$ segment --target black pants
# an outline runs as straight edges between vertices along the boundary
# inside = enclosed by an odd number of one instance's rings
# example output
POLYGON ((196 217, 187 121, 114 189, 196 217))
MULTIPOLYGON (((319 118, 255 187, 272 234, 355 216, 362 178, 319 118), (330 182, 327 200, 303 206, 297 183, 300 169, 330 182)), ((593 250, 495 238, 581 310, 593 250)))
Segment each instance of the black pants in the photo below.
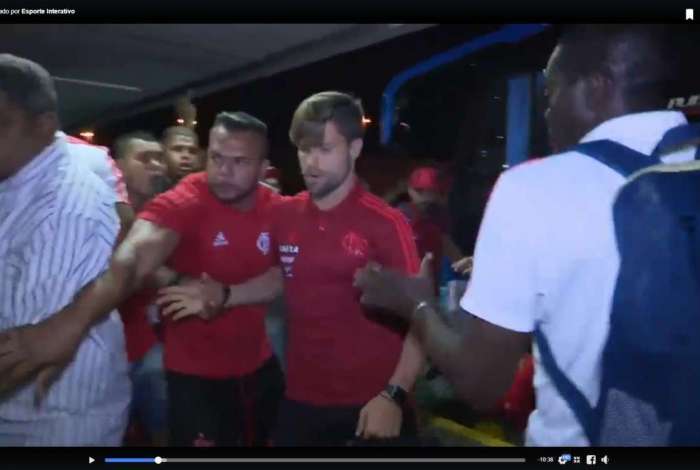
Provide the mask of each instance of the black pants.
POLYGON ((278 405, 284 393, 284 381, 277 359, 273 358, 252 374, 240 378, 220 379, 209 379, 167 371, 168 395, 168 424, 170 445, 179 447, 204 446, 238 446, 246 444, 265 445, 276 422, 278 405), (253 428, 253 436, 246 436, 246 430, 253 428))
POLYGON ((362 406, 320 407, 285 399, 280 406, 276 428, 273 437, 273 445, 278 446, 370 446, 375 444, 384 445, 407 445, 414 446, 417 442, 416 422, 414 410, 408 407, 404 408, 401 434, 399 438, 376 441, 358 439, 355 435, 359 417, 362 406))

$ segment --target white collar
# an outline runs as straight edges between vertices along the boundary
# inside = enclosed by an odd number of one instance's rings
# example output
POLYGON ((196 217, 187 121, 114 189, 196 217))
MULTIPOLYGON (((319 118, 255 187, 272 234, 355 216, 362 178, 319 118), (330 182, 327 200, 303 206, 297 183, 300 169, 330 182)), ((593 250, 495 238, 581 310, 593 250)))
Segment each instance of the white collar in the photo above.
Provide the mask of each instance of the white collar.
POLYGON ((602 123, 588 133, 581 139, 581 143, 607 139, 624 145, 643 154, 650 155, 665 133, 672 128, 680 125, 687 124, 687 120, 684 114, 678 111, 654 111, 630 114, 611 119, 602 123))

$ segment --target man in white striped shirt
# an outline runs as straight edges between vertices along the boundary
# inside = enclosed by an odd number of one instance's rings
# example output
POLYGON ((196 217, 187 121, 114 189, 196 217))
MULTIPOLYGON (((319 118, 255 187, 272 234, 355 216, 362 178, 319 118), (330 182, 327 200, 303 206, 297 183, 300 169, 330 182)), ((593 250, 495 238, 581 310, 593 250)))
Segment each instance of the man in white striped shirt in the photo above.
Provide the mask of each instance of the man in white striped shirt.
POLYGON ((40 359, 68 336, 80 337, 83 333, 54 328, 54 322, 61 322, 62 309, 73 300, 80 290, 107 268, 119 228, 119 222, 114 207, 116 196, 90 169, 83 159, 72 156, 65 135, 57 135, 56 94, 49 73, 34 62, 0 53, 0 445, 120 446, 126 424, 130 392, 122 324, 116 312, 98 322, 79 343, 74 355, 66 356, 63 364, 49 367, 40 359), (20 360, 28 356, 36 359, 30 367, 20 360), (36 384, 20 385, 33 380, 38 372, 36 384), (16 351, 25 353, 20 359, 16 351))

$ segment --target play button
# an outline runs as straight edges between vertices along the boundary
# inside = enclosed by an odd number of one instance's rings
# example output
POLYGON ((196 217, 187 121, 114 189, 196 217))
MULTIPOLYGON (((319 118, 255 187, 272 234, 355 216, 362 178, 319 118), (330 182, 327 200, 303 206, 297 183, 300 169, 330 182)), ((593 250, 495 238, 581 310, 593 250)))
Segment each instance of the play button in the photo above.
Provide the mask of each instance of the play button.
POLYGON ((89 457, 89 464, 91 464, 95 462, 95 461, 96 460, 91 457, 89 457))

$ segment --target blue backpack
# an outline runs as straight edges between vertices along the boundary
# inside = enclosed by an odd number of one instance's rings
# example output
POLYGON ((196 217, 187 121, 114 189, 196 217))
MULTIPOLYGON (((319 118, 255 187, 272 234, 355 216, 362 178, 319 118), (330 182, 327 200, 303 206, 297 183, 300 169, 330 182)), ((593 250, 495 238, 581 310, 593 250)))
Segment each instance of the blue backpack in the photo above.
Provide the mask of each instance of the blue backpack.
POLYGON ((700 138, 700 125, 682 125, 667 132, 651 156, 641 154, 623 145, 606 140, 581 144, 572 149, 598 160, 628 178, 616 197, 613 208, 616 238, 621 263, 613 298, 609 333, 602 355, 601 385, 598 403, 594 407, 558 366, 545 337, 538 328, 534 333, 542 364, 561 395, 571 408, 593 446, 700 446, 700 232, 700 163, 696 152, 696 162, 679 165, 662 165, 659 156, 687 146, 696 146, 700 138))

